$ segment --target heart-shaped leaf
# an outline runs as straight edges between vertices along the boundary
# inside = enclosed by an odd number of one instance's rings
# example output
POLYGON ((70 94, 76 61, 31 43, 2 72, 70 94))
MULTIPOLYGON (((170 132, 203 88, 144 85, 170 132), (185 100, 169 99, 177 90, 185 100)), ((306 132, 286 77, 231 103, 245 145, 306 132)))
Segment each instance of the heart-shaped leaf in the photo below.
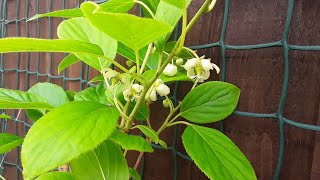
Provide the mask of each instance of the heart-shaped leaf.
POLYGON ((197 166, 211 179, 217 179, 240 180, 255 180, 256 178, 255 173, 249 162, 236 145, 227 137, 222 133, 217 130, 205 127, 194 125, 189 125, 183 133, 182 138, 183 144, 187 152, 194 161, 197 166))
POLYGON ((25 179, 31 179, 47 172, 77 157, 81 154, 93 149, 99 144, 103 142, 114 131, 119 116, 119 112, 115 108, 109 107, 99 103, 84 101, 79 101, 77 102, 72 102, 58 107, 48 113, 37 121, 31 128, 27 134, 24 141, 21 154, 22 164, 24 169, 23 174, 25 179))

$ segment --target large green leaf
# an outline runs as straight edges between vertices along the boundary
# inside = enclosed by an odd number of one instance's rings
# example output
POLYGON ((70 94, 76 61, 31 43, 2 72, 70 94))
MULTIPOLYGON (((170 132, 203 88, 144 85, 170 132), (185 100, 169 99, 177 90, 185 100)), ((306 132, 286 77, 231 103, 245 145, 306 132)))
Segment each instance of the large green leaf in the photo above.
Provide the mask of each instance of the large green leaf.
POLYGON ((22 148, 21 157, 24 170, 23 173, 25 179, 31 179, 55 168, 77 157, 81 154, 93 149, 107 138, 113 132, 116 127, 117 121, 120 113, 114 108, 95 102, 80 101, 78 102, 72 102, 58 107, 48 113, 37 121, 31 128, 25 138, 22 148))
POLYGON ((102 56, 103 54, 102 50, 96 45, 83 42, 75 40, 50 40, 44 39, 24 38, 4 38, 0 39, 0 53, 21 52, 62 52, 82 54, 95 55, 102 56))
POLYGON ((139 136, 133 135, 129 135, 124 133, 120 131, 114 131, 114 133, 108 138, 111 140, 115 142, 120 145, 121 145, 122 148, 128 150, 134 150, 142 152, 153 152, 153 149, 150 143, 143 138, 139 136))
POLYGON ((81 8, 85 15, 90 21, 96 27, 113 38, 136 51, 137 51, 146 46, 167 33, 172 31, 173 28, 166 24, 162 22, 146 18, 142 18, 135 16, 127 14, 119 14, 111 13, 99 12, 99 6, 92 2, 86 2, 81 5, 81 8))
POLYGON ((60 72, 72 65, 80 61, 78 57, 72 54, 70 54, 64 58, 60 63, 58 67, 58 73, 62 73, 60 72))
MULTIPOLYGON (((59 38, 62 39, 76 40, 85 42, 97 45, 101 48, 105 56, 111 59, 115 58, 117 50, 117 41, 113 39, 95 27, 90 23, 88 19, 81 17, 75 18, 64 21, 59 25, 57 32, 59 38)), ((109 67, 112 63, 103 59, 92 56, 80 54, 75 54, 77 57, 92 67, 98 70, 101 70, 101 64, 105 68, 109 67), (99 58, 101 62, 100 65, 99 58)))
MULTIPOLYGON (((157 9, 158 3, 159 5, 160 0, 140 0, 145 3, 153 13, 154 15, 157 9)), ((145 7, 141 6, 142 9, 145 17, 151 18, 152 17, 151 15, 145 7)))
POLYGON ((104 90, 100 88, 94 87, 90 87, 86 89, 79 92, 74 96, 74 100, 77 101, 93 101, 98 102, 102 104, 110 104, 110 103, 107 97, 104 93, 104 90))
POLYGON ((69 102, 69 99, 65 91, 60 86, 50 83, 37 83, 37 84, 30 88, 27 92, 33 94, 43 97, 48 103, 54 107, 56 107, 60 106, 69 102))
POLYGON ((0 88, 0 109, 45 109, 49 110, 53 108, 53 106, 47 103, 47 101, 43 98, 37 95, 16 90, 12 90, 0 88))
MULTIPOLYGON (((176 26, 182 16, 183 12, 183 9, 187 7, 190 4, 191 0, 161 0, 157 8, 156 14, 155 15, 155 19, 168 24, 173 28, 176 26)), ((171 32, 163 36, 156 42, 156 46, 159 51, 161 51, 165 45, 166 41, 169 39, 171 32)))
POLYGON ((256 179, 255 173, 249 162, 236 145, 227 137, 222 133, 217 130, 205 127, 194 125, 189 125, 183 133, 182 138, 183 144, 187 152, 194 161, 197 166, 211 179, 217 179, 240 180, 252 180, 256 179))
MULTIPOLYGON (((110 0, 106 2, 101 4, 100 5, 102 11, 117 13, 125 13, 131 9, 134 5, 135 4, 133 0, 110 0)), ((72 9, 60 10, 42 14, 37 14, 28 20, 29 21, 44 17, 54 17, 69 18, 82 17, 83 15, 83 13, 80 8, 76 8, 72 9)))
POLYGON ((50 172, 48 173, 47 173, 43 175, 42 175, 35 180, 79 180, 73 173, 65 172, 50 172))
POLYGON ((78 176, 82 180, 89 180, 93 179, 98 180, 129 180, 129 172, 127 163, 120 149, 116 144, 108 140, 101 144, 95 149, 84 154, 75 159, 70 162, 73 173, 78 176))
POLYGON ((149 127, 144 125, 139 125, 132 127, 134 128, 138 128, 146 137, 151 138, 149 139, 157 144, 159 143, 159 137, 156 131, 149 127))
POLYGON ((212 81, 213 82, 208 82, 198 86, 188 93, 185 97, 182 102, 181 109, 181 116, 192 122, 199 123, 209 123, 221 120, 227 117, 233 112, 237 105, 240 94, 240 90, 235 86, 226 82, 212 81))
POLYGON ((0 154, 2 154, 11 150, 22 144, 23 140, 24 139, 20 137, 12 134, 2 133, 0 133, 0 154))

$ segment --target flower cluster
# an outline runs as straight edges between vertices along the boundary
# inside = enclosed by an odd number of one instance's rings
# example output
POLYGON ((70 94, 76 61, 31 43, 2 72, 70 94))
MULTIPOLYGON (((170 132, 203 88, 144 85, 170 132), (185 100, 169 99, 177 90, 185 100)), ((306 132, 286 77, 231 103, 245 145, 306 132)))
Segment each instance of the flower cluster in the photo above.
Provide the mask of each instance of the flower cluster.
POLYGON ((137 84, 132 84, 130 88, 127 89, 123 92, 124 98, 126 101, 134 101, 132 100, 138 101, 142 92, 144 89, 145 88, 141 85, 137 84))

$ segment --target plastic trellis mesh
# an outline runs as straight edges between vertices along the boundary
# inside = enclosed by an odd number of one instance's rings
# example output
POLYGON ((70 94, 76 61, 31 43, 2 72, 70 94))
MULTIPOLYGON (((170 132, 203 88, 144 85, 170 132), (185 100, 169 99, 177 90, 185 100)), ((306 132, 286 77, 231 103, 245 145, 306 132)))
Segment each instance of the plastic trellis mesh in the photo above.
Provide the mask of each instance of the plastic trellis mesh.
MULTIPOLYGON (((274 42, 261 44, 234 46, 236 45, 228 45, 224 43, 227 26, 229 6, 229 0, 225 0, 223 23, 219 41, 208 44, 201 45, 190 47, 193 49, 203 49, 215 47, 220 47, 222 57, 221 61, 222 71, 221 81, 226 81, 226 67, 227 65, 226 50, 242 50, 257 49, 273 47, 282 47, 284 56, 284 78, 282 88, 281 97, 279 102, 277 112, 270 114, 255 113, 249 112, 235 111, 234 114, 241 116, 260 118, 270 118, 278 121, 279 132, 279 151, 277 164, 274 176, 274 179, 278 179, 281 171, 284 151, 284 141, 285 137, 284 130, 284 125, 289 125, 308 130, 320 131, 320 126, 316 126, 297 122, 284 118, 283 113, 284 105, 286 100, 289 77, 289 50, 310 51, 320 51, 320 46, 306 46, 292 45, 287 43, 293 10, 294 4, 294 0, 288 0, 288 9, 285 26, 281 40, 274 42)), ((21 73, 32 74, 37 76, 37 80, 42 76, 48 77, 49 81, 56 79, 62 79, 64 87, 66 87, 66 83, 72 81, 80 81, 80 87, 82 90, 84 84, 88 82, 88 67, 82 63, 82 65, 87 71, 82 72, 78 78, 69 78, 64 75, 60 76, 55 76, 50 73, 44 74, 40 73, 38 66, 38 71, 34 72, 29 70, 28 65, 26 69, 19 69, 20 56, 18 56, 17 63, 17 68, 5 69, 4 66, 4 62, 10 59, 5 59, 3 55, 0 55, 0 69, 1 87, 6 87, 5 84, 6 79, 5 72, 13 72, 17 74, 21 73)), ((19 30, 19 22, 25 22, 30 15, 27 7, 25 18, 18 19, 19 6, 16 7, 16 19, 7 21, 8 7, 7 0, 0 0, 0 37, 2 38, 7 36, 7 24, 15 24, 17 33, 19 30)), ((172 150, 172 154, 174 161, 174 179, 177 179, 178 170, 177 157, 181 157, 185 159, 192 160, 188 156, 176 150, 177 142, 178 127, 176 126, 174 129, 173 145, 167 149, 172 150)), ((18 175, 22 170, 19 158, 16 158, 16 162, 10 162, 5 160, 6 154, 0 156, 0 173, 2 174, 5 167, 12 166, 16 168, 16 179, 20 179, 18 175)), ((26 133, 27 128, 31 126, 24 118, 14 119, 14 127, 17 134, 18 132, 18 124, 24 125, 23 126, 24 133, 26 133)), ((8 128, 7 121, 1 119, 1 132, 7 132, 8 128)), ((176 97, 178 89, 178 85, 176 85, 174 90, 173 99, 176 104, 178 101, 176 97)), ((53 5, 54 0, 50 0, 49 10, 51 10, 53 5)), ((66 0, 63 0, 61 9, 65 8, 66 0)), ((36 11, 39 12, 39 0, 37 0, 37 4, 36 11)), ((39 37, 39 24, 37 20, 37 34, 39 37)), ((18 77, 17 82, 16 87, 20 87, 20 81, 18 77)), ((15 111, 15 117, 19 117, 19 112, 15 111)), ((30 57, 28 54, 27 59, 29 65, 30 63, 30 57)), ((25 23, 28 36, 28 23, 25 23)), ((28 75, 26 80, 27 85, 28 87, 29 82, 28 75)), ((48 25, 51 27, 51 21, 49 17, 48 25)), ((52 55, 50 58, 50 67, 52 64, 52 55)), ((221 123, 221 131, 223 131, 223 123, 221 123)), ((81 0, 77 0, 78 6, 79 6, 81 0)), ((161 148, 160 146, 154 145, 155 148, 161 148)), ((26 0, 26 4, 27 6, 30 0, 26 0)), ((18 5, 20 0, 15 0, 18 5)), ((40 60, 40 56, 38 56, 38 63, 40 60)), ((52 32, 50 32, 50 37, 52 37, 52 32)), ((142 162, 142 172, 144 170, 142 162)), ((18 150, 17 152, 17 157, 19 157, 18 150)), ((105 2, 103 1, 95 1, 98 2, 105 2)), ((52 71, 51 66, 50 68, 51 73, 52 71)))

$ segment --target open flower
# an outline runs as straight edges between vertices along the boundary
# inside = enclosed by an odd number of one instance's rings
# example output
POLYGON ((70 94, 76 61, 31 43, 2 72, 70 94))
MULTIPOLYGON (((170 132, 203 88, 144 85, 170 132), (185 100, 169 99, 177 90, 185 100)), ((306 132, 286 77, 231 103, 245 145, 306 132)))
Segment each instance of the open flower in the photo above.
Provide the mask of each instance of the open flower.
POLYGON ((204 82, 204 80, 207 80, 210 76, 210 70, 216 69, 217 74, 220 72, 220 68, 215 64, 210 62, 210 59, 204 59, 204 56, 203 56, 199 58, 193 58, 188 60, 183 67, 187 72, 187 76, 191 79, 197 80, 199 82, 204 82))
POLYGON ((136 84, 132 84, 130 88, 127 89, 123 92, 124 98, 126 101, 131 101, 135 100, 138 101, 142 92, 144 88, 142 85, 136 84))
POLYGON ((178 67, 172 64, 168 64, 165 68, 163 72, 164 75, 169 76, 175 76, 176 75, 178 70, 177 68, 178 67))
POLYGON ((157 94, 158 94, 163 97, 163 96, 167 96, 170 92, 170 88, 166 85, 164 83, 161 79, 157 79, 153 85, 152 86, 147 93, 146 98, 146 100, 156 101, 157 99, 157 94))

